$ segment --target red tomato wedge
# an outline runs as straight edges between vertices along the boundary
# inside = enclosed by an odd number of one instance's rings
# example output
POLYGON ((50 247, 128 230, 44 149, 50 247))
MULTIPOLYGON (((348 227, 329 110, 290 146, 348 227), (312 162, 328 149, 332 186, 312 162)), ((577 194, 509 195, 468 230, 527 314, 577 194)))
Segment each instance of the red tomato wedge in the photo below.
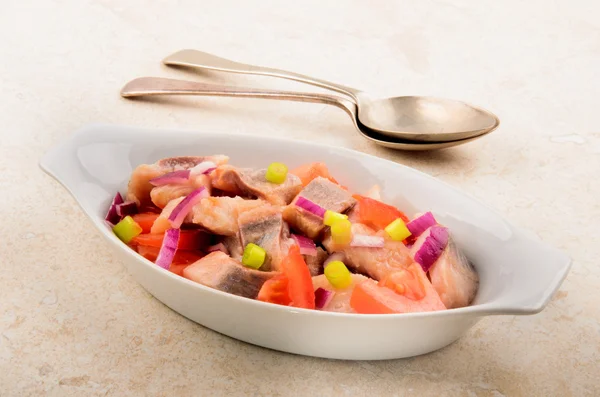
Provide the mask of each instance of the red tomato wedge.
POLYGON ((191 264, 179 264, 174 262, 172 263, 171 263, 169 267, 169 271, 173 272, 173 273, 183 277, 183 273, 184 269, 188 267, 191 264))
POLYGON ((288 292, 289 282, 288 278, 283 274, 274 277, 266 281, 261 288, 256 299, 261 301, 283 305, 287 306, 291 303, 291 299, 288 292))
POLYGON ((204 253, 197 251, 186 251, 182 250, 177 252, 174 258, 173 263, 177 264, 188 265, 193 263, 204 257, 204 253))
POLYGON ((315 296, 309 269, 303 257, 300 253, 298 246, 294 245, 290 249, 287 255, 281 263, 281 268, 284 274, 289 280, 288 288, 289 296, 291 300, 291 306, 311 309, 315 309, 315 296))
POLYGON ((140 255, 149 260, 153 262, 155 262, 155 261, 158 256, 160 249, 161 248, 146 246, 140 245, 136 247, 134 247, 140 255))
POLYGON ((331 175, 327 167, 324 163, 320 162, 315 162, 311 163, 308 163, 298 167, 290 171, 291 174, 298 176, 301 180, 303 186, 307 185, 314 179, 320 176, 327 179, 336 184, 338 183, 331 175))
MULTIPOLYGON (((196 251, 190 251, 178 250, 175 255, 172 263, 169 268, 170 271, 183 277, 183 271, 186 267, 202 258, 204 256, 202 252, 196 251)), ((138 253, 143 256, 154 263, 156 259, 161 248, 140 245, 137 248, 138 253)))
MULTIPOLYGON (((209 242, 209 236, 204 232, 196 230, 181 230, 178 246, 178 249, 183 250, 200 250, 206 247, 209 242)), ((131 243, 134 245, 156 247, 160 248, 165 234, 154 234, 148 233, 146 234, 142 234, 132 239, 131 243)))
POLYGON ((416 268, 414 272, 419 275, 419 280, 422 284, 424 288, 424 294, 423 298, 415 300, 403 295, 400 295, 388 288, 377 285, 374 281, 370 280, 365 281, 355 286, 351 296, 350 303, 351 307, 358 313, 367 314, 382 314, 399 313, 424 312, 442 310, 446 309, 439 296, 427 278, 422 269, 420 274, 416 268))
POLYGON ((142 228, 142 233, 150 233, 152 226, 157 218, 158 218, 159 214, 155 213, 145 212, 147 213, 140 213, 132 216, 133 220, 142 228))
POLYGON ((382 287, 378 287, 376 284, 369 281, 365 281, 355 286, 350 299, 350 305, 357 313, 366 314, 384 314, 403 313, 394 309, 389 301, 394 301, 397 295, 389 289, 382 287), (390 297, 385 291, 390 292, 393 296, 390 297))
POLYGON ((401 218, 405 223, 409 222, 409 218, 401 211, 394 207, 374 199, 358 195, 354 195, 352 196, 358 200, 357 215, 360 222, 377 230, 382 230, 392 222, 398 218, 401 218))

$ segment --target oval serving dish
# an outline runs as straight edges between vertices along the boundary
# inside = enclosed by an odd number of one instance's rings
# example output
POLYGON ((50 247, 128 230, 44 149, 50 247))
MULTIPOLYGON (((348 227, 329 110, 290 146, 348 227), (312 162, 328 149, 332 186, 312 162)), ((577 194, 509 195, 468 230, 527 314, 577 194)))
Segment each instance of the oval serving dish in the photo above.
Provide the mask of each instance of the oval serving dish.
POLYGON ((42 169, 62 184, 74 197, 88 217, 120 257, 130 273, 146 290, 173 310, 204 326, 231 337, 253 344, 290 353, 337 359, 370 360, 401 358, 432 352, 457 340, 483 316, 505 314, 520 315, 535 314, 543 309, 568 273, 571 262, 568 256, 540 241, 533 235, 512 226, 494 211, 467 195, 444 183, 413 169, 356 151, 313 143, 249 135, 146 129, 107 125, 93 125, 82 129, 46 153, 40 163, 42 169), (290 167, 313 161, 325 161, 333 174, 353 191, 365 191, 374 184, 380 184, 385 201, 410 213, 432 211, 440 222, 449 228, 456 242, 474 265, 480 277, 479 291, 472 306, 435 312, 375 315, 350 314, 301 309, 266 303, 224 293, 187 280, 159 267, 136 253, 120 241, 105 224, 104 217, 115 191, 125 191, 131 171, 139 164, 152 163, 161 158, 188 155, 207 155, 217 153, 228 155, 232 163, 244 167, 264 167, 274 161, 283 161, 290 167))

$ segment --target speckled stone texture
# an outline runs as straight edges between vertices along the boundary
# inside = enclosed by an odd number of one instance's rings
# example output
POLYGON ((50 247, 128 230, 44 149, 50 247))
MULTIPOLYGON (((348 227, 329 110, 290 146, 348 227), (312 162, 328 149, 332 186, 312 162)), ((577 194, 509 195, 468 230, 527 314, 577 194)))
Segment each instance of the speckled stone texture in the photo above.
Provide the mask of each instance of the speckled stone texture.
POLYGON ((600 396, 600 234, 597 229, 600 221, 600 129, 598 122, 600 83, 600 4, 596 1, 318 1, 287 2, 263 1, 22 0, 1 2, 0 11, 0 192, 0 271, 0 396, 314 396, 337 395, 376 396, 600 396), (484 319, 462 339, 439 352, 411 359, 381 362, 341 362, 288 355, 241 343, 194 324, 156 301, 127 274, 65 190, 38 169, 37 162, 47 148, 89 122, 121 123, 139 126, 239 132, 313 140, 364 151, 408 165, 435 176, 490 204, 514 223, 527 228, 573 256, 573 268, 557 295, 542 313, 528 317, 501 316, 484 319), (503 121, 499 130, 481 140, 453 149, 432 153, 402 153, 376 147, 359 137, 344 112, 322 105, 239 99, 180 99, 137 102, 120 99, 120 86, 134 77, 149 75, 204 79, 225 83, 311 90, 295 83, 226 74, 190 74, 161 67, 160 59, 181 48, 196 48, 241 61, 288 69, 359 87, 380 95, 428 94, 462 99, 495 111, 503 121))

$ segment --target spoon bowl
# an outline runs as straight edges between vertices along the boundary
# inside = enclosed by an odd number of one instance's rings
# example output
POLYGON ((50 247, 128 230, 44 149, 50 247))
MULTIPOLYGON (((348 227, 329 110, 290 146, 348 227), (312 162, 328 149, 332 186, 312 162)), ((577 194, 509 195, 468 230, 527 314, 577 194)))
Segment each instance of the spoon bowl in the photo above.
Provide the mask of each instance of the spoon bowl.
POLYGON ((419 142, 448 142, 472 138, 483 135, 496 129, 499 125, 499 120, 492 112, 455 100, 422 96, 406 96, 378 99, 360 90, 324 80, 288 71, 239 63, 207 53, 195 50, 186 49, 175 53, 164 59, 163 63, 169 66, 180 66, 236 73, 270 76, 292 80, 328 89, 344 95, 356 104, 356 117, 364 127, 376 133, 389 137, 390 142, 410 141, 419 142))
POLYGON ((362 95, 358 95, 359 101, 363 106, 358 106, 358 118, 363 125, 392 139, 405 138, 408 134, 411 140, 429 142, 447 142, 473 138, 492 131, 499 125, 499 121, 495 116, 488 112, 459 101, 432 97, 408 96, 369 100, 364 100, 362 95))
POLYGON ((469 138, 461 139, 453 141, 433 142, 418 142, 396 139, 392 139, 387 136, 369 130, 364 126, 357 127, 357 129, 362 136, 373 143, 383 147, 397 150, 410 151, 434 151, 454 147, 468 143, 478 139, 490 133, 491 131, 469 138))

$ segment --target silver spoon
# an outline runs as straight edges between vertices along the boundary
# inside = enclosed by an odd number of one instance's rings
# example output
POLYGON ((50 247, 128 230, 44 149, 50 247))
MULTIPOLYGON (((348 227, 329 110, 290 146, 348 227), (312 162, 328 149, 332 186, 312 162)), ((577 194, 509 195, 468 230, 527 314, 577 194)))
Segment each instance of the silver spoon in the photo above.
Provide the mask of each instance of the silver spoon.
POLYGON ((187 49, 175 53, 164 59, 163 63, 170 66, 180 66, 209 69, 237 73, 271 76, 293 80, 329 89, 348 96, 357 106, 358 120, 367 128, 382 135, 384 140, 389 138, 416 141, 443 142, 467 139, 493 131, 499 124, 499 119, 489 111, 458 101, 448 99, 419 96, 409 96, 375 99, 366 93, 356 89, 319 79, 292 72, 240 63, 222 58, 200 51, 187 49))
POLYGON ((249 98, 259 98, 321 103, 335 106, 345 111, 352 119, 357 130, 366 138, 375 143, 389 148, 413 151, 435 150, 455 146, 469 142, 482 136, 483 134, 466 139, 444 142, 418 142, 397 140, 393 141, 384 139, 374 132, 363 126, 357 118, 357 105, 347 99, 332 95, 312 93, 294 92, 224 86, 197 82, 155 77, 141 77, 128 82, 121 90, 121 96, 128 98, 151 96, 178 95, 225 96, 249 98))

